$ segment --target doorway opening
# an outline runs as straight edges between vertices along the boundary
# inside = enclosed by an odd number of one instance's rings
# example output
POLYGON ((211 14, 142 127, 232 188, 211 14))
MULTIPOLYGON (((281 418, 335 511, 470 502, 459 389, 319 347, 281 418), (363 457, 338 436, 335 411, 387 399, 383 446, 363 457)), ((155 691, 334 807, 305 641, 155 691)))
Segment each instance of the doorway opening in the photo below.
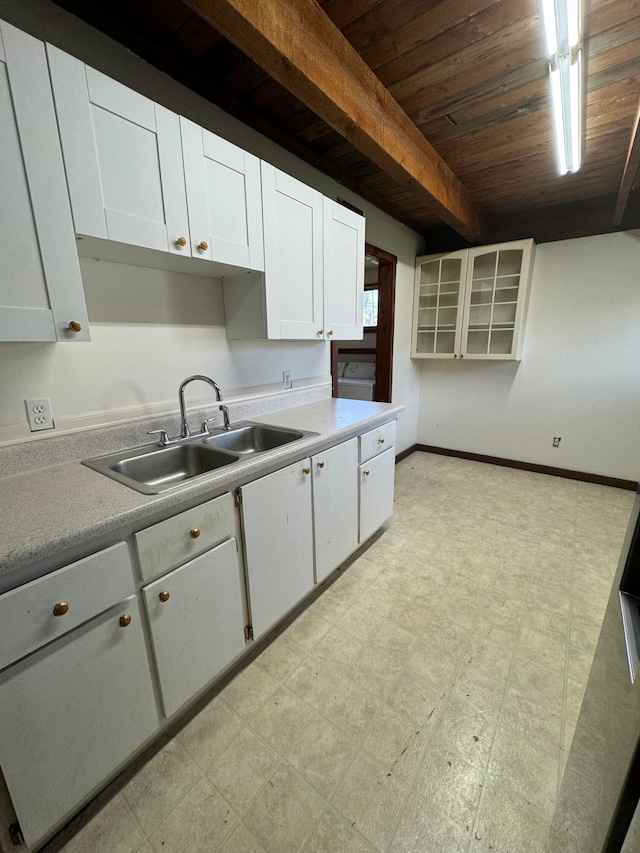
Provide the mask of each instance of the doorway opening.
POLYGON ((348 397, 354 399, 365 399, 391 403, 392 391, 393 343, 395 306, 396 256, 375 247, 366 243, 365 252, 364 331, 362 340, 331 342, 331 370, 334 397, 348 397))

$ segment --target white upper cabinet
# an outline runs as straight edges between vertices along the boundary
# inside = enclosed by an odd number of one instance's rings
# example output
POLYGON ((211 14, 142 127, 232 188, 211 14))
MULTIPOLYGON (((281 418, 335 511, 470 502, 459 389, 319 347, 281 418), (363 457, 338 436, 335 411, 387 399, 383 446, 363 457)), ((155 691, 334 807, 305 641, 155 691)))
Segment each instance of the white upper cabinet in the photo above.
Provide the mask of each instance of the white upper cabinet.
POLYGON ((49 63, 75 228, 78 234, 179 254, 191 254, 182 161, 180 125, 178 116, 51 45, 47 45, 49 63))
POLYGON ((44 44, 10 25, 0 21, 0 197, 3 201, 0 208, 0 341, 89 341, 88 322, 68 199, 44 44))
POLYGON ((324 220, 323 238, 324 254, 324 326, 326 338, 340 340, 362 339, 363 335, 363 307, 365 238, 363 217, 325 196, 323 204, 324 220))
POLYGON ((323 198, 320 193, 263 161, 262 167, 263 214, 265 243, 266 299, 268 337, 296 339, 320 339, 324 337, 323 322, 323 198))
POLYGON ((535 246, 531 239, 437 255, 418 257, 416 263, 412 358, 466 358, 492 360, 516 360, 520 358, 535 246))
POLYGON ((272 339, 331 340, 362 338, 364 274, 365 221, 363 217, 324 197, 317 191, 262 161, 261 166, 265 256, 265 275, 225 278, 224 293, 227 337, 231 339, 263 338, 272 339))
POLYGON ((194 257, 200 257, 256 270, 264 270, 260 162, 258 158, 186 119, 180 118, 192 253, 194 257))

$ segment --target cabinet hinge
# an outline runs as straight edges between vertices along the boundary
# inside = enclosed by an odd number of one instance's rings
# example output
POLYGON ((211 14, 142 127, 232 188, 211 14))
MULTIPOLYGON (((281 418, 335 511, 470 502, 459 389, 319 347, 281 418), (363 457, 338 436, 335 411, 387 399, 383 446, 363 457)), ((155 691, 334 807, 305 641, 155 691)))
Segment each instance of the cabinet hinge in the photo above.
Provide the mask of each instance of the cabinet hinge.
POLYGON ((251 625, 247 625, 246 627, 245 625, 244 632, 245 640, 253 640, 253 629, 251 625))
POLYGON ((235 507, 240 507, 242 503, 242 495, 240 490, 239 489, 234 492, 234 503, 235 507))
POLYGON ((8 833, 11 840, 14 846, 20 846, 25 844, 24 835, 23 837, 22 831, 18 822, 13 822, 8 828, 8 833))

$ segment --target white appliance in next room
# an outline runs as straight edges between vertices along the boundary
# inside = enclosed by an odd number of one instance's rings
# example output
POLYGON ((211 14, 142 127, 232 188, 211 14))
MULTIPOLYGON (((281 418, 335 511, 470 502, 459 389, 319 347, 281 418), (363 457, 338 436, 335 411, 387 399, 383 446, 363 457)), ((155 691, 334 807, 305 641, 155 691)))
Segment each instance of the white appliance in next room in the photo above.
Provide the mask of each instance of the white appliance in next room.
POLYGON ((338 364, 338 396, 342 398, 373 401, 375 397, 375 374, 376 366, 374 362, 352 362, 338 364))

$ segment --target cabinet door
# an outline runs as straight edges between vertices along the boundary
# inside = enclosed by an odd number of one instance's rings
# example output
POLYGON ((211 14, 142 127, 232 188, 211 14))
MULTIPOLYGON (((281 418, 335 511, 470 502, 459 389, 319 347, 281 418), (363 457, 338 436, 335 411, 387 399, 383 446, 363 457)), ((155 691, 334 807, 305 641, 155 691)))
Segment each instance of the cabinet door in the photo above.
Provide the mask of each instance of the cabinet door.
POLYGON ((232 538, 144 588, 143 592, 150 623, 153 648, 158 672, 165 714, 168 718, 210 681, 229 663, 244 650, 244 626, 239 566, 236 540, 232 538))
POLYGON ((323 199, 324 222, 324 315, 325 337, 336 340, 363 339, 363 318, 365 221, 363 217, 328 198, 323 199))
POLYGON ((358 547, 358 438, 353 439, 312 457, 313 485, 314 536, 316 582, 321 582, 358 547))
POLYGON ((31 846, 71 811, 158 729, 159 724, 136 597, 131 597, 120 605, 6 671, 0 677, 0 764, 26 843, 31 846), (120 617, 131 616, 131 623, 121 628, 120 617))
POLYGON ((241 267, 264 270, 260 165, 258 158, 186 119, 180 118, 189 218, 193 255, 241 267))
POLYGON ((263 162, 261 166, 262 178, 265 262, 265 277, 268 337, 287 339, 324 339, 323 308, 322 194, 263 162))
POLYGON ((462 355, 476 359, 515 359, 519 357, 521 333, 525 316, 534 245, 532 239, 467 250, 469 257, 468 263, 464 321, 462 341, 462 355))
POLYGON ((0 199, 0 258, 0 341, 25 341, 89 340, 88 323, 50 85, 44 43, 0 21, 0 199), (70 331, 69 322, 80 324, 80 331, 70 331))
POLYGON ((413 330, 412 357, 448 359, 457 358, 459 354, 463 316, 465 275, 467 256, 467 251, 417 258, 416 265, 413 330))
POLYGON ((190 249, 179 119, 175 114, 48 44, 47 49, 76 233, 169 252, 190 254, 190 249), (181 237, 187 241, 183 247, 178 241, 181 237))
POLYGON ((247 485, 241 488, 246 567, 251 617, 254 639, 272 626, 313 588, 313 541, 310 460, 306 459, 247 485))
POLYGON ((363 544, 393 513, 395 461, 395 448, 391 448, 360 466, 359 487, 360 506, 359 511, 359 541, 363 544))

